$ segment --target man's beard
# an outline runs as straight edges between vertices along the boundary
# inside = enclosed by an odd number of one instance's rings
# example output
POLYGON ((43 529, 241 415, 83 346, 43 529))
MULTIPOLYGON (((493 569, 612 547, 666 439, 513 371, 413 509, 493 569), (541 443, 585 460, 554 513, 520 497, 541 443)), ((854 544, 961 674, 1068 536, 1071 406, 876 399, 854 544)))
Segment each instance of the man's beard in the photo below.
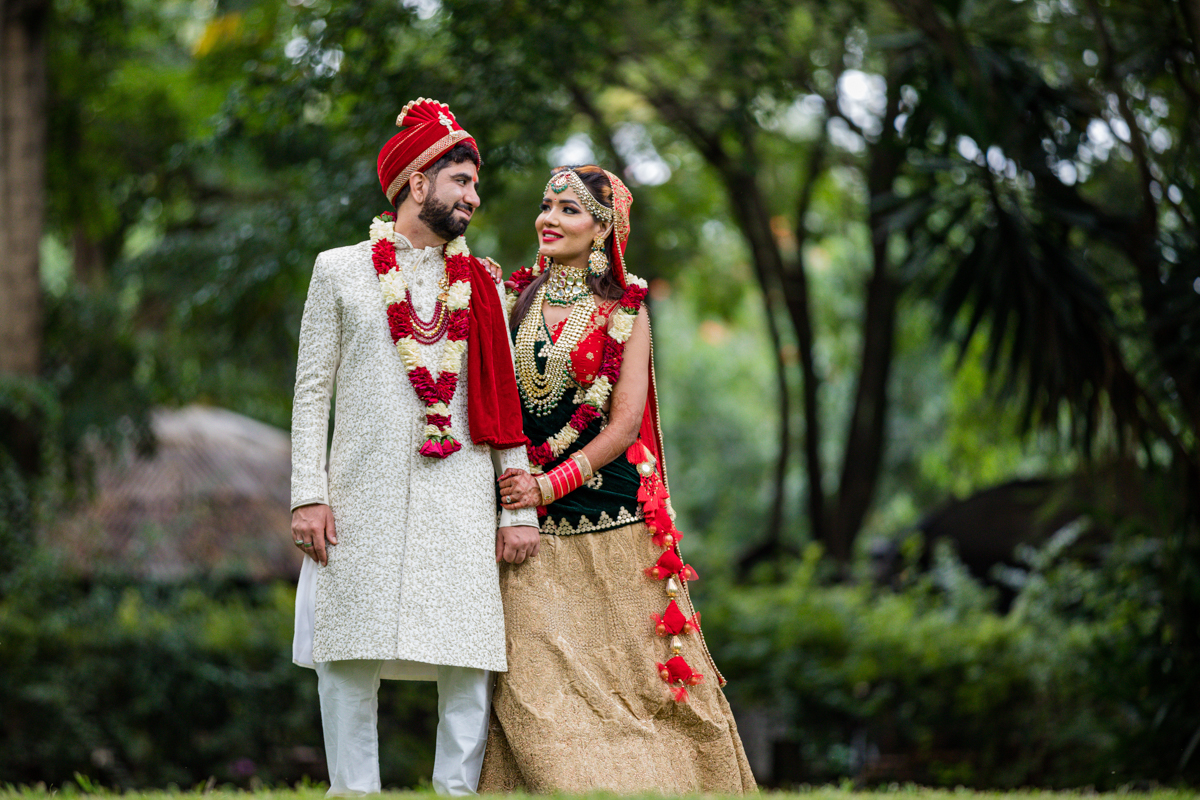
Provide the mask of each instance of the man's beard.
POLYGON ((419 220, 425 223, 432 232, 440 238, 450 241, 462 235, 468 227, 470 220, 455 216, 454 211, 460 208, 470 213, 470 207, 464 204, 451 205, 440 201, 437 197, 431 194, 422 206, 418 216, 419 220))

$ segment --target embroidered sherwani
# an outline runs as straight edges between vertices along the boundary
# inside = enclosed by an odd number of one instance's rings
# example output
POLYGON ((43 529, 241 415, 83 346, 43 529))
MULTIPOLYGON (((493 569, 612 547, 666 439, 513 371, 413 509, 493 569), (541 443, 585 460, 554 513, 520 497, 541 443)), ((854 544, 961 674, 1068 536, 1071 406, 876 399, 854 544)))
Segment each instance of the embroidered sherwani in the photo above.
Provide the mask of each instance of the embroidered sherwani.
MULTIPOLYGON (((464 354, 456 393, 449 405, 454 436, 464 447, 444 460, 419 455, 424 436, 424 407, 412 387, 389 332, 384 301, 367 241, 318 255, 301 324, 292 431, 293 462, 292 508, 313 502, 331 505, 339 544, 330 547, 326 568, 305 559, 298 592, 294 659, 298 664, 356 659, 384 659, 383 678, 435 679, 436 664, 504 671, 506 664, 503 618, 495 552, 497 517, 495 472, 509 467, 528 469, 524 448, 493 452, 489 446, 472 444, 468 423, 469 384, 464 354), (326 469, 327 425, 336 383, 335 425, 326 469)), ((393 233, 397 264, 411 290, 413 306, 420 319, 432 319, 444 269, 441 248, 414 249, 404 236, 393 233)), ((445 338, 420 347, 422 362, 437 376, 445 338)), ((500 525, 538 525, 533 508, 500 514, 500 525)))

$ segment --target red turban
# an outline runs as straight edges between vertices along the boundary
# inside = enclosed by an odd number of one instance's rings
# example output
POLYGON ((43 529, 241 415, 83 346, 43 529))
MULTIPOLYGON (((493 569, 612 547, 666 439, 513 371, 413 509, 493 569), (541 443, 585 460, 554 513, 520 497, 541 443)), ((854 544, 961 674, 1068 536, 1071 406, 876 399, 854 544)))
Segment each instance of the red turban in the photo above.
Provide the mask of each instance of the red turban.
POLYGON ((477 143, 457 122, 447 105, 434 100, 420 98, 408 103, 397 117, 396 125, 403 129, 385 144, 379 154, 377 167, 381 186, 389 201, 394 204, 396 196, 415 172, 423 171, 457 144, 466 143, 474 151, 476 167, 482 166, 477 143))

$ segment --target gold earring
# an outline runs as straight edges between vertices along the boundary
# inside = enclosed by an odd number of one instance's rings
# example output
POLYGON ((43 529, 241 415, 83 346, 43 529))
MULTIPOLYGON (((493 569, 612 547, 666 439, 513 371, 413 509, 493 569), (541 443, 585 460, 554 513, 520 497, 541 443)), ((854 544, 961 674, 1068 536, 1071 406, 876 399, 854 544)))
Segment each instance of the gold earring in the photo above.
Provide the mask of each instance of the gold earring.
POLYGON ((603 275, 607 271, 609 267, 607 255, 604 251, 603 236, 597 236, 593 241, 588 260, 588 270, 590 274, 598 277, 603 275))

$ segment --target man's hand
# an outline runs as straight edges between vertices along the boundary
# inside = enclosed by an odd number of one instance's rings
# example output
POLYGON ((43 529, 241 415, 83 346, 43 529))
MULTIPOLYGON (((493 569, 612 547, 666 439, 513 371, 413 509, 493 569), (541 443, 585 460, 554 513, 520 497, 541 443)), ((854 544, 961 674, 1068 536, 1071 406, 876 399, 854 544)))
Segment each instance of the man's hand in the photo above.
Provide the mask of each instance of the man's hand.
POLYGON ((502 267, 495 261, 489 257, 486 257, 482 259, 484 261, 496 284, 501 284, 503 277, 502 267))
POLYGON ((498 528, 496 542, 496 562, 505 561, 518 564, 536 555, 540 544, 540 534, 537 528, 529 526, 511 526, 498 528))
POLYGON ((327 565, 328 560, 327 545, 337 545, 337 540, 333 515, 330 506, 323 504, 311 504, 298 507, 292 512, 291 526, 294 544, 321 566, 327 565))

